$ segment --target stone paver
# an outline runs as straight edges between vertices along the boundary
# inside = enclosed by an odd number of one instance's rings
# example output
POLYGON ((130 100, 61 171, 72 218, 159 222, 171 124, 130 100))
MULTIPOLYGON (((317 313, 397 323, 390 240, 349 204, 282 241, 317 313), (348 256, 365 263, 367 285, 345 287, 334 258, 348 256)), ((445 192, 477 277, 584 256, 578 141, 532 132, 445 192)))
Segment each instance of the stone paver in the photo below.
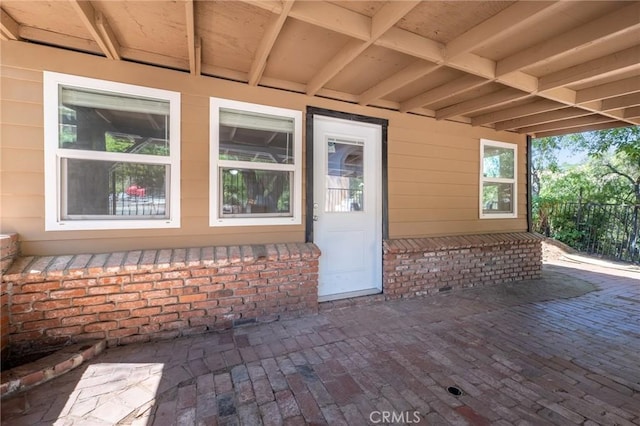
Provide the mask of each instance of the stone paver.
POLYGON ((529 424, 640 425, 640 271, 558 260, 545 266, 544 279, 468 290, 433 296, 331 310, 321 309, 320 315, 239 328, 227 332, 109 349, 81 367, 36 388, 2 401, 2 423, 9 425, 107 425, 111 424, 150 425, 296 425, 305 424, 356 425, 379 424, 524 425, 529 424), (456 386, 462 393, 456 397, 447 388, 456 386))

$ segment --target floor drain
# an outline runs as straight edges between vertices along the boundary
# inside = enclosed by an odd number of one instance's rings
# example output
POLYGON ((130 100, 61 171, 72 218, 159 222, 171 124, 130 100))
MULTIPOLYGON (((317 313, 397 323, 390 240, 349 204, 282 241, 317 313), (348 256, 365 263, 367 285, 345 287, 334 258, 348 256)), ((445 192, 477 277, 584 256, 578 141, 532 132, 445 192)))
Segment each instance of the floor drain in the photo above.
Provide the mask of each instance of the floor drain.
POLYGON ((460 396, 463 394, 462 390, 454 386, 451 386, 447 388, 447 391, 451 394, 455 396, 460 396))

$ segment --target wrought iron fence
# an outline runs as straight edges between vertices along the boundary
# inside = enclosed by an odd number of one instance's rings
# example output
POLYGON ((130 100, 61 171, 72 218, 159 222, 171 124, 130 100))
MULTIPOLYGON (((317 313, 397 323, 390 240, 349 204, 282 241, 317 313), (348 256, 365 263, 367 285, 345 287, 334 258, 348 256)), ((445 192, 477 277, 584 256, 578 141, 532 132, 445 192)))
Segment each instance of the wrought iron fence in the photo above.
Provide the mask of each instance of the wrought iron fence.
POLYGON ((640 263, 640 205, 625 205, 567 202, 541 203, 537 206, 534 224, 537 232, 541 233, 559 240, 578 250, 608 258, 636 263, 640 263))

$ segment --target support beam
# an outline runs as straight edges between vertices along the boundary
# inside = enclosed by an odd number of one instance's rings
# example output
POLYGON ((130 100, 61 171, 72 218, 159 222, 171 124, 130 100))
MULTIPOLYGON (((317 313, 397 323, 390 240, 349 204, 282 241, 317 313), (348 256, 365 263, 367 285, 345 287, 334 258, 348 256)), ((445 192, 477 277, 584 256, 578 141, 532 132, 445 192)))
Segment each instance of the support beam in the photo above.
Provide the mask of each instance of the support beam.
POLYGON ((408 13, 420 3, 420 1, 413 0, 409 1, 394 2, 388 2, 379 10, 375 14, 372 19, 371 28, 371 40, 374 41, 380 37, 408 13))
POLYGON ((114 34, 106 19, 103 14, 98 12, 96 15, 96 26, 99 32, 107 47, 112 54, 115 59, 121 59, 120 51, 120 47, 114 34))
POLYGON ((576 103, 582 103, 630 94, 640 92, 640 76, 638 76, 612 82, 577 91, 576 98, 576 103))
POLYGON ((290 11, 289 16, 304 22, 358 39, 364 41, 370 40, 371 32, 372 19, 366 16, 324 1, 299 1, 294 4, 290 11))
POLYGON ((455 80, 423 93, 406 101, 401 103, 400 108, 400 112, 407 112, 419 107, 435 103, 442 100, 449 98, 472 89, 489 83, 489 81, 473 75, 466 75, 455 80))
POLYGON ((420 1, 404 1, 400 2, 390 2, 385 4, 376 14, 372 19, 370 31, 371 37, 366 41, 352 40, 339 52, 308 82, 306 93, 311 96, 315 95, 323 86, 341 71, 350 63, 396 23, 400 19, 407 13, 417 5, 420 1))
POLYGON ((342 49, 308 82, 306 91, 307 95, 312 96, 314 95, 329 81, 365 50, 371 45, 369 43, 358 40, 351 40, 342 49))
POLYGON ((551 73, 540 78, 539 83, 539 90, 542 91, 577 83, 600 77, 604 77, 610 74, 617 73, 640 68, 640 45, 632 48, 627 49, 568 68, 551 73))
POLYGON ((257 85, 261 78, 267 63, 267 59, 284 24, 293 5, 294 1, 285 1, 281 12, 265 32, 261 40, 253 60, 249 74, 249 85, 253 86, 257 85))
POLYGON ((518 129, 518 132, 527 134, 550 131, 588 126, 593 124, 610 123, 616 121, 609 117, 593 115, 570 119, 557 121, 533 126, 525 127, 518 129))
POLYGON ((20 40, 19 32, 20 26, 4 9, 0 9, 0 36, 5 40, 20 40))
POLYGON ((640 27, 640 3, 635 2, 628 6, 617 10, 602 17, 548 40, 543 41, 531 47, 524 49, 513 55, 498 61, 496 71, 498 76, 517 71, 535 64, 548 61, 567 53, 572 52, 586 46, 590 46, 622 34, 632 32, 640 27))
POLYGON ((202 40, 199 36, 195 41, 195 75, 201 75, 202 61, 202 40))
POLYGON ((405 86, 422 77, 440 68, 440 66, 420 60, 419 59, 392 76, 382 81, 361 94, 358 101, 359 105, 366 105, 400 88, 405 86))
POLYGON ((448 43, 446 46, 446 56, 448 60, 487 44, 497 40, 504 39, 519 31, 519 29, 532 22, 540 20, 542 16, 547 16, 564 6, 562 2, 544 1, 536 1, 534 2, 524 1, 522 2, 517 2, 464 33, 448 43))
POLYGON ((638 107, 634 107, 625 109, 623 115, 625 119, 636 119, 640 118, 640 106, 636 106, 638 107))
MULTIPOLYGON (((106 41, 102 33, 96 24, 97 18, 95 10, 89 1, 73 0, 69 0, 72 7, 76 11, 82 22, 98 45, 105 56, 110 59, 120 59, 119 53, 111 50, 110 46, 118 46, 116 39, 106 41)), ((103 17, 103 25, 107 25, 106 22, 103 17)))
MULTIPOLYGON (((534 76, 518 70, 507 73, 496 73, 497 62, 469 52, 460 54, 452 58, 445 57, 445 48, 443 44, 397 27, 392 27, 377 40, 373 44, 440 65, 452 68, 487 79, 524 92, 535 93, 540 97, 558 103, 557 108, 565 106, 576 106, 576 92, 564 87, 538 92, 539 79, 534 76)), ((581 40, 576 49, 591 43, 585 40, 593 40, 593 44, 599 40, 628 31, 633 31, 637 23, 629 23, 637 16, 640 6, 632 4, 623 9, 564 34, 559 37, 559 44, 556 39, 549 43, 542 43, 529 49, 535 50, 540 48, 541 52, 533 52, 534 61, 546 60, 547 55, 557 56, 573 49, 576 42, 575 36, 581 40), (593 36, 605 32, 604 38, 593 36), (617 17, 629 14, 618 22, 617 17), (547 49, 546 44, 552 45, 551 51, 547 49), (606 26, 597 29, 602 23, 606 26), (596 30, 591 34, 592 26, 596 30)), ((295 4, 288 16, 365 42, 370 40, 372 18, 348 10, 333 4, 319 1, 303 1, 295 4)), ((246 0, 241 0, 260 7, 273 13, 278 13, 282 10, 278 2, 246 0)), ((559 2, 563 5, 553 5, 540 12, 541 16, 558 8, 567 7, 568 2, 559 2)), ((591 112, 598 112, 591 108, 580 105, 579 107, 591 112)), ((534 2, 517 2, 521 3, 536 3, 534 2)), ((513 60, 513 56, 505 59, 513 60)), ((629 124, 635 124, 630 119, 629 124)), ((610 115, 613 119, 620 119, 610 115)))
POLYGON ((189 70, 192 75, 197 75, 196 68, 197 68, 196 55, 196 44, 195 25, 195 21, 194 0, 185 0, 186 33, 187 37, 187 43, 189 63, 189 70))
POLYGON ((628 95, 603 100, 601 106, 601 110, 606 111, 616 110, 616 109, 633 107, 640 106, 640 93, 636 93, 628 95))
MULTIPOLYGON (((22 38, 33 41, 44 43, 55 46, 62 46, 83 52, 89 52, 93 54, 100 54, 102 51, 98 44, 93 40, 66 35, 38 28, 21 25, 20 30, 20 34, 22 38)), ((148 62, 152 64, 157 62, 148 62)))
POLYGON ((488 95, 473 99, 441 109, 436 110, 436 119, 440 120, 461 115, 465 115, 480 110, 501 105, 531 96, 530 94, 509 88, 505 88, 497 92, 492 93, 488 95))
POLYGON ((560 109, 567 107, 564 104, 549 100, 539 100, 534 102, 527 104, 502 110, 479 115, 471 118, 471 125, 476 126, 514 119, 560 109))
POLYGON ((591 113, 578 108, 565 108, 556 110, 505 121, 497 122, 494 129, 498 131, 515 129, 562 120, 590 115, 591 113))

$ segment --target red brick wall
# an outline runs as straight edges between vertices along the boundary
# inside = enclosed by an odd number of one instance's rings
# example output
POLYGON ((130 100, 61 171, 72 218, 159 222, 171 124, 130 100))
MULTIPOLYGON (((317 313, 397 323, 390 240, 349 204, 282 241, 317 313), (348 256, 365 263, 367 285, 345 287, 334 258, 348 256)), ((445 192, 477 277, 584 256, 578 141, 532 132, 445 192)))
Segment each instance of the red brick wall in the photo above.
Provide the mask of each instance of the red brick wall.
POLYGON ((540 278, 542 266, 541 247, 541 237, 527 233, 509 233, 505 234, 479 235, 415 239, 405 239, 389 240, 384 242, 383 279, 383 291, 386 299, 419 296, 454 289, 519 280, 540 278))
POLYGON ((113 345, 167 338, 225 328, 252 322, 270 320, 283 316, 296 316, 317 312, 317 279, 319 250, 312 244, 265 245, 138 251, 103 254, 48 257, 19 257, 3 279, 3 290, 7 286, 10 297, 10 328, 9 341, 12 354, 36 352, 46 347, 92 339, 107 339, 109 345, 113 345))
MULTIPOLYGON (((0 279, 0 358, 4 360, 7 353, 9 326, 9 284, 0 279)), ((12 234, 0 234, 0 276, 3 276, 5 272, 9 269, 14 260, 19 254, 19 244, 18 235, 14 233, 12 234)))

